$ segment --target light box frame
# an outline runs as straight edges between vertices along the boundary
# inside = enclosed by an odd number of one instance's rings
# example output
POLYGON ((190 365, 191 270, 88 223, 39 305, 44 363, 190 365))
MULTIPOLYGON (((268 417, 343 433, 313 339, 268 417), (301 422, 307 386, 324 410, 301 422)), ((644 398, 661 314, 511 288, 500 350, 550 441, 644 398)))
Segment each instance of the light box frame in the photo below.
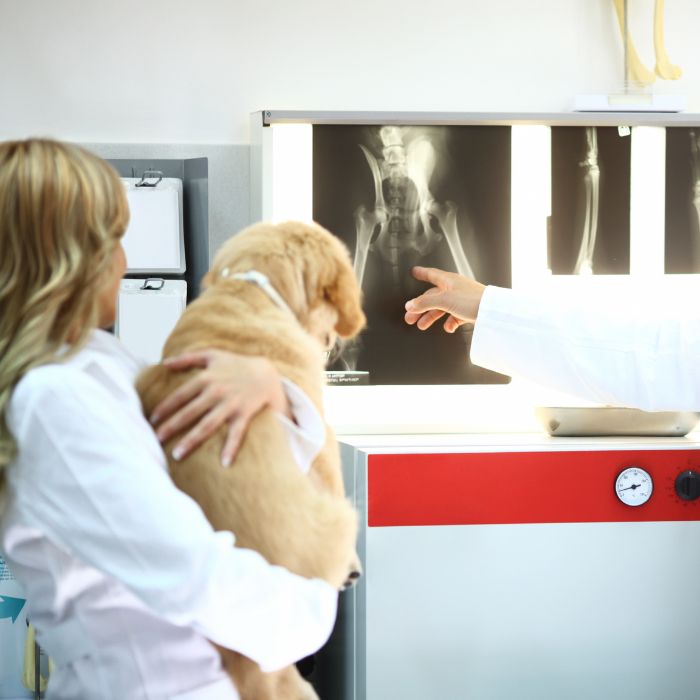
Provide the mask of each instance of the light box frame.
MULTIPOLYGON (((519 127, 516 134, 535 134, 538 128, 562 126, 629 127, 633 138, 631 175, 632 181, 630 221, 630 275, 595 275, 586 278, 573 275, 550 275, 546 264, 546 240, 530 241, 526 247, 522 236, 513 236, 513 228, 531 226, 527 213, 517 209, 517 190, 513 196, 511 243, 513 289, 540 290, 557 294, 632 295, 654 282, 659 295, 673 295, 680 305, 691 304, 694 290, 700 283, 700 274, 664 274, 664 200, 651 212, 645 210, 649 190, 658 187, 666 174, 655 172, 665 143, 665 127, 700 128, 700 114, 615 112, 558 113, 338 112, 264 109, 251 114, 251 181, 250 220, 311 219, 311 129, 314 125, 485 126, 519 127), (651 163, 644 163, 645 150, 633 144, 651 142, 651 163), (309 195, 307 202, 296 186, 308 179, 309 195)), ((538 387, 516 378, 508 385, 387 385, 327 387, 325 398, 327 417, 338 434, 518 432, 531 432, 541 430, 533 412, 536 405, 591 405, 587 402, 538 387)))

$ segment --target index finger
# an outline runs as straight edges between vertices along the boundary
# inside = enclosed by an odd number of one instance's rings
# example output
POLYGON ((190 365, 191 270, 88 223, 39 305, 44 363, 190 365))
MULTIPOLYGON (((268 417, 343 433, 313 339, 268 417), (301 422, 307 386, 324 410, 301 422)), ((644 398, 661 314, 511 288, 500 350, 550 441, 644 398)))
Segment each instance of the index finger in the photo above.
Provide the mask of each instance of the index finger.
POLYGON ((194 368, 206 368, 211 360, 211 351, 205 350, 197 351, 184 353, 173 357, 165 358, 161 363, 171 369, 176 370, 194 368))
POLYGON ((414 266, 411 271, 414 277, 418 280, 427 282, 436 286, 439 286, 447 281, 447 277, 448 273, 437 268, 428 267, 414 266))

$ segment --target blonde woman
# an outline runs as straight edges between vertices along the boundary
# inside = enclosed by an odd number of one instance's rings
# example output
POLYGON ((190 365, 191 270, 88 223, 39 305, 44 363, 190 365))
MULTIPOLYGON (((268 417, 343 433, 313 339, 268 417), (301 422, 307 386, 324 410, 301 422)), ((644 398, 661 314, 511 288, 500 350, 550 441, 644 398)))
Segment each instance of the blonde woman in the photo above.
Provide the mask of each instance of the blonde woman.
MULTIPOLYGON (((27 594, 29 613, 40 643, 56 663, 45 697, 56 699, 229 699, 238 697, 209 640, 252 658, 265 670, 278 669, 317 650, 331 633, 337 593, 324 582, 303 579, 265 562, 257 553, 233 547, 233 534, 213 531, 196 504, 172 485, 157 436, 143 416, 132 383, 140 365, 104 328, 112 326, 125 257, 120 240, 129 219, 123 187, 115 171, 104 161, 79 148, 47 139, 0 143, 0 467, 6 492, 1 534, 2 553, 27 594)), ((249 417, 267 403, 297 419, 284 421, 299 461, 312 460, 323 439, 322 425, 313 410, 287 382, 283 387, 264 362, 212 352, 176 360, 175 367, 205 366, 209 369, 156 409, 163 440, 184 424, 196 424, 178 447, 185 453, 225 421, 232 425, 223 460, 228 462, 249 417), (248 379, 236 381, 234 377, 252 371, 248 379)))

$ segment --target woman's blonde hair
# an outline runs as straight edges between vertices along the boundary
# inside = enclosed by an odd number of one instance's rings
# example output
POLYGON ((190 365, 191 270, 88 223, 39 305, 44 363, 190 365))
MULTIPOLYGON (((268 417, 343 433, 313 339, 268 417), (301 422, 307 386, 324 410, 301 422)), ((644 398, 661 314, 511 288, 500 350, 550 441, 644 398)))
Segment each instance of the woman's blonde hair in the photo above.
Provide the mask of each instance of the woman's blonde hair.
POLYGON ((32 368, 52 361, 70 345, 69 355, 81 346, 98 321, 97 299, 111 264, 114 251, 128 224, 129 213, 124 188, 115 170, 103 160, 81 148, 47 139, 28 140, 0 143, 0 487, 4 479, 4 469, 16 454, 16 444, 8 428, 6 416, 9 399, 18 381, 32 368))

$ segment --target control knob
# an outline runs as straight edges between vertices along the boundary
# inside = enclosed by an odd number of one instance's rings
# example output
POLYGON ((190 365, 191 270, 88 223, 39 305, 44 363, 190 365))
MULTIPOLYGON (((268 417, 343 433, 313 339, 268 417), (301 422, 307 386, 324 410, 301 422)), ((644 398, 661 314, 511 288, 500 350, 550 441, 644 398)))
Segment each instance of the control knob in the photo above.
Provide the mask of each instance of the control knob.
POLYGON ((685 470, 678 475, 675 481, 675 490, 677 495, 683 500, 690 501, 697 499, 700 495, 700 472, 692 470, 685 470))

